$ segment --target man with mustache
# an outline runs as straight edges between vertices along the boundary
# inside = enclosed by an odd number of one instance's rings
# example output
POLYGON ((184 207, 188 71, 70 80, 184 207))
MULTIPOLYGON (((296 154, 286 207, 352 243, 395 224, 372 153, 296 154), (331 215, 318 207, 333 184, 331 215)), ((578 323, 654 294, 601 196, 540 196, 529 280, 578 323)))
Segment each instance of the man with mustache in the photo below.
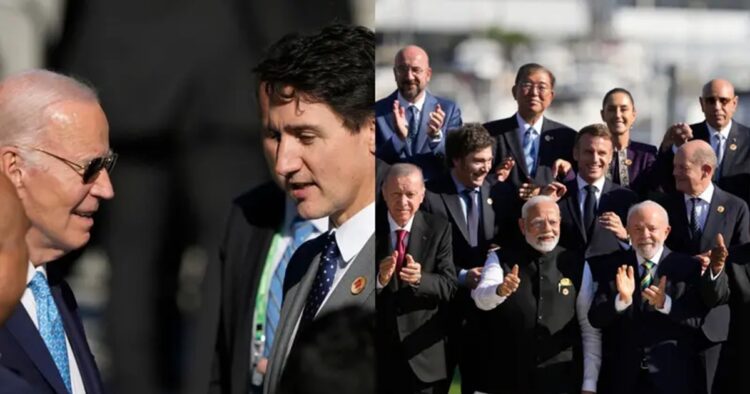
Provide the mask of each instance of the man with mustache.
POLYGON ((746 186, 750 183, 750 128, 733 119, 739 100, 731 83, 723 79, 714 79, 704 84, 699 101, 706 120, 695 124, 677 123, 667 130, 657 164, 661 189, 669 193, 676 189, 672 175, 672 164, 677 148, 689 140, 700 139, 710 144, 717 157, 717 166, 713 180, 718 187, 741 198, 750 206, 750 187, 746 186))
POLYGON ((601 350, 600 333, 589 324, 587 314, 594 292, 590 271, 580 252, 568 250, 558 245, 560 233, 560 210, 554 199, 547 196, 534 196, 522 206, 522 218, 517 221, 526 241, 523 245, 510 246, 489 254, 480 283, 471 293, 478 308, 492 312, 485 329, 490 333, 482 350, 487 368, 494 375, 478 390, 493 393, 594 393, 596 389, 601 350))
POLYGON ((613 138, 605 124, 592 124, 581 129, 576 138, 573 154, 577 164, 577 175, 574 180, 563 183, 554 182, 543 189, 542 193, 558 198, 561 214, 561 235, 560 244, 568 249, 581 251, 587 257, 610 253, 620 249, 626 249, 628 237, 621 220, 625 215, 629 207, 638 200, 637 195, 631 190, 614 183, 606 177, 612 160, 613 138))
POLYGON ((94 215, 102 201, 115 197, 109 175, 115 163, 116 155, 109 148, 109 129, 106 117, 93 90, 72 78, 42 70, 33 70, 9 77, 0 83, 0 170, 11 180, 31 224, 25 237, 28 253, 26 288, 20 302, 0 331, 0 363, 23 378, 39 393, 100 393, 104 391, 98 369, 88 345, 73 293, 65 281, 47 269, 47 264, 88 243, 94 215))
POLYGON ((378 101, 375 105, 377 138, 377 156, 389 164, 400 162, 408 162, 421 166, 426 180, 439 176, 444 172, 445 141, 446 133, 462 124, 460 107, 453 101, 432 95, 427 89, 432 73, 428 55, 424 49, 414 45, 410 45, 399 50, 395 57, 393 71, 397 86, 397 90, 387 97, 378 101))
POLYGON ((485 128, 477 123, 468 123, 449 134, 446 143, 446 156, 450 172, 429 182, 427 186, 428 191, 422 205, 424 211, 446 218, 452 225, 452 237, 453 259, 458 277, 458 291, 451 305, 453 316, 450 320, 454 322, 449 330, 448 371, 450 377, 457 361, 460 367, 463 392, 473 392, 481 363, 473 354, 481 344, 480 336, 486 334, 481 329, 479 311, 471 300, 469 291, 478 285, 487 251, 497 235, 494 212, 492 208, 493 200, 490 193, 491 187, 487 177, 492 167, 494 141, 485 128))
POLYGON ((631 207, 627 217, 627 229, 633 248, 588 260, 597 289, 589 313, 589 322, 602 332, 602 360, 597 393, 607 394, 656 393, 690 393, 702 391, 698 355, 694 340, 707 310, 700 297, 698 286, 701 268, 699 261, 694 257, 669 250, 663 245, 670 231, 668 214, 658 203, 648 200, 631 207))

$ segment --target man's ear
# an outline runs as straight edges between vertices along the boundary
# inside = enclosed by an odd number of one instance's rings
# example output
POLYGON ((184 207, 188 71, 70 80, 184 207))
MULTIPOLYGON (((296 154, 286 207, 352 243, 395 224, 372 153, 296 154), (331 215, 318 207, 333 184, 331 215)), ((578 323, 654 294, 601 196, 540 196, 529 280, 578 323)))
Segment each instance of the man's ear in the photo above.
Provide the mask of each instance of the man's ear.
POLYGON ((368 119, 360 131, 366 133, 367 139, 368 147, 372 155, 376 155, 376 136, 375 117, 368 119))
POLYGON ((20 187, 22 184, 22 177, 23 171, 20 165, 20 158, 18 154, 18 148, 9 146, 0 148, 0 170, 11 182, 16 188, 20 187))

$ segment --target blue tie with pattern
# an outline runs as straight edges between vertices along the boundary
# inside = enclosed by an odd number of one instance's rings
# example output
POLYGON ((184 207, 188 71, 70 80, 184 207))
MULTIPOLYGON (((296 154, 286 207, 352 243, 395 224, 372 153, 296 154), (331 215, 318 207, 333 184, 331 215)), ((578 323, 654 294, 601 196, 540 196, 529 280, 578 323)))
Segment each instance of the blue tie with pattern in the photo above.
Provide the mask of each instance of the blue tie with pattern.
POLYGON ((38 324, 39 332, 53 360, 68 391, 72 392, 67 349, 63 324, 56 305, 52 297, 46 278, 43 273, 37 272, 28 286, 32 292, 36 303, 38 324))
POLYGON ((533 177, 535 174, 536 150, 534 144, 536 137, 537 132, 533 127, 529 127, 524 134, 523 145, 523 149, 528 172, 530 177, 533 177))
POLYGON ((312 321, 318 311, 333 285, 335 275, 340 257, 340 253, 335 238, 335 232, 331 231, 328 235, 324 251, 320 258, 320 261, 313 285, 308 295, 301 319, 300 326, 306 325, 312 321))
POLYGON ((284 278, 287 266, 296 249, 310 236, 314 230, 314 226, 311 221, 306 221, 297 215, 292 224, 292 239, 285 249, 281 259, 275 270, 270 284, 268 302, 266 311, 265 332, 265 343, 263 351, 263 356, 268 357, 274 341, 274 336, 279 320, 283 296, 283 286, 284 278))
POLYGON ((418 125, 417 107, 413 105, 408 107, 407 115, 408 125, 408 132, 405 144, 407 152, 407 156, 410 157, 414 154, 416 154, 414 144, 416 143, 419 124, 418 125))

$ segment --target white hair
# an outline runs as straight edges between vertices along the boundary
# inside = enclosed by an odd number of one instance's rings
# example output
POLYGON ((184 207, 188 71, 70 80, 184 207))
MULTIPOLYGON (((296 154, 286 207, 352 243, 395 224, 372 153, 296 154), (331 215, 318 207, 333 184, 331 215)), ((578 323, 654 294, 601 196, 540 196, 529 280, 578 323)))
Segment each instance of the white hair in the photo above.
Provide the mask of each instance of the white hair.
POLYGON ((656 210, 663 220, 667 223, 669 223, 669 219, 667 211, 659 204, 651 200, 646 200, 630 207, 627 214, 627 223, 630 223, 631 217, 634 214, 638 211, 648 208, 652 208, 656 210))
POLYGON ((559 210, 556 201, 552 197, 544 195, 538 195, 529 199, 522 207, 522 218, 527 219, 529 210, 539 204, 545 202, 549 202, 554 203, 555 207, 559 210))

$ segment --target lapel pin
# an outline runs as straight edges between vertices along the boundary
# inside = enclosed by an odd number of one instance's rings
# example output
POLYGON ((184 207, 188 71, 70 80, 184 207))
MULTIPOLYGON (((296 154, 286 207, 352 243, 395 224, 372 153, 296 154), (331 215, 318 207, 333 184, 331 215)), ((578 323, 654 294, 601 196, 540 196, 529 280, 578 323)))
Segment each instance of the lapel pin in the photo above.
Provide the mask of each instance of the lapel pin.
POLYGON ((567 288, 563 288, 565 289, 562 289, 562 294, 566 296, 569 294, 569 290, 567 288))
POLYGON ((717 208, 717 212, 719 213, 723 213, 725 211, 725 207, 721 205, 720 204, 717 208))
POLYGON ((549 142, 553 140, 554 138, 554 137, 548 134, 546 135, 545 136, 545 141, 549 142))
POLYGON ((737 145, 733 143, 733 145, 732 143, 729 147, 729 149, 733 151, 737 150, 737 145))
POLYGON ((492 198, 487 198, 487 200, 486 200, 488 205, 492 205, 493 203, 493 202, 492 198))
POLYGON ((353 295, 357 295, 361 293, 364 289, 365 288, 367 283, 367 279, 363 276, 358 276, 352 283, 351 288, 351 292, 353 295))
POLYGON ((625 162, 626 166, 631 166, 633 163, 631 159, 627 159, 625 162))

